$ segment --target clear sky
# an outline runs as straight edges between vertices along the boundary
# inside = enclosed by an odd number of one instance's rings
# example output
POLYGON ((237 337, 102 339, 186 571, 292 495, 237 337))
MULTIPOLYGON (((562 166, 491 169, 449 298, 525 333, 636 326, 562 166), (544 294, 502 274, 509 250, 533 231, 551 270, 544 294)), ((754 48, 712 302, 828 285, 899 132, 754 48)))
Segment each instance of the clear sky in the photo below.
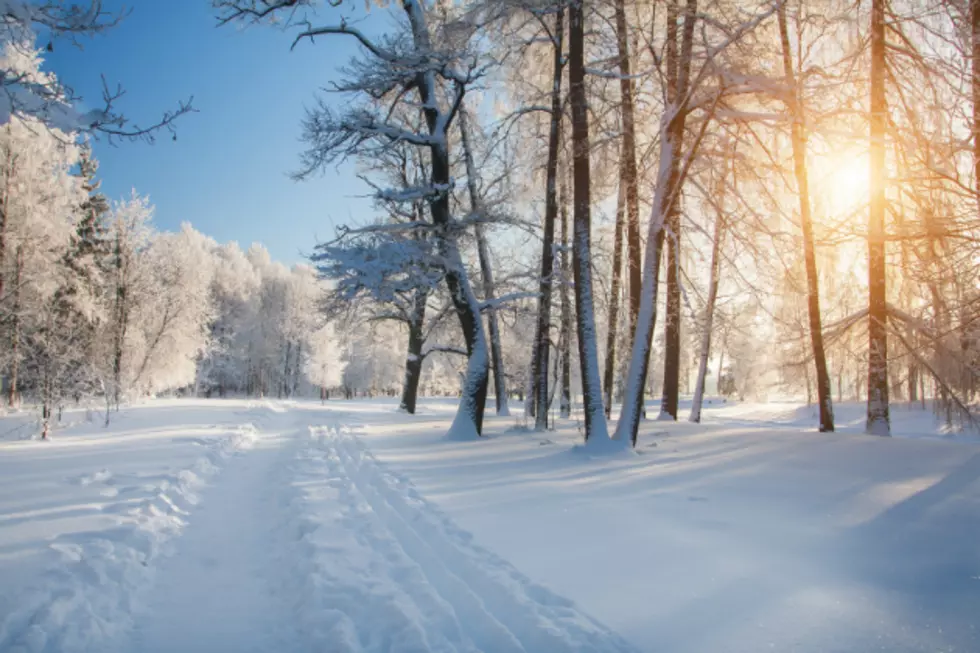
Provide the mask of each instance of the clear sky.
MULTIPOLYGON (((129 194, 131 187, 149 196, 156 207, 155 223, 159 229, 173 230, 186 221, 221 242, 236 240, 245 248, 253 242, 264 242, 274 258, 289 263, 300 261, 317 240, 332 237, 335 224, 361 220, 372 211, 366 188, 356 177, 353 162, 306 182, 292 182, 287 173, 298 166, 300 122, 319 90, 337 77, 336 69, 356 52, 354 40, 343 37, 323 38, 313 45, 304 42, 290 53, 291 35, 275 27, 256 26, 245 29, 230 25, 219 28, 208 0, 105 0, 107 10, 125 6, 131 12, 120 26, 96 38, 85 40, 81 51, 67 42, 55 42, 55 51, 46 55, 46 66, 97 107, 103 74, 110 85, 122 84, 127 93, 118 106, 127 116, 141 124, 151 123, 166 109, 191 96, 198 112, 180 119, 176 143, 164 134, 155 144, 97 142, 95 146, 105 193, 114 200, 129 194)), ((376 10, 364 27, 383 26, 387 20, 376 10)), ((340 10, 322 9, 323 22, 335 23, 340 10)), ((363 2, 349 4, 363 17, 363 2)))

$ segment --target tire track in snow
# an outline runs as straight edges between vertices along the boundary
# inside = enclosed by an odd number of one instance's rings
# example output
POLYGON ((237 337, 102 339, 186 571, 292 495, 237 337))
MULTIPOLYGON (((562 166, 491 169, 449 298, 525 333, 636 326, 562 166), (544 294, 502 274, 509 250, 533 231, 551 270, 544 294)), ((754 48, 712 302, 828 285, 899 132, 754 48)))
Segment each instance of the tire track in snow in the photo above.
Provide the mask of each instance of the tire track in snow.
MULTIPOLYGON (((373 652, 392 651, 464 651, 548 653, 625 652, 635 650, 624 640, 575 608, 574 604, 529 580, 504 560, 472 543, 472 537, 419 495, 411 483, 379 462, 348 426, 335 426, 310 429, 315 446, 304 455, 309 464, 326 467, 334 499, 340 510, 333 518, 314 520, 306 536, 315 543, 319 532, 334 532, 341 525, 354 537, 335 547, 321 541, 321 569, 326 585, 334 584, 334 599, 348 591, 356 592, 356 602, 347 596, 330 607, 346 616, 348 650, 373 652), (354 561, 355 573, 343 568, 348 561, 354 561), (397 647, 385 644, 397 640, 397 647)), ((311 501, 309 508, 323 510, 327 502, 311 501)))

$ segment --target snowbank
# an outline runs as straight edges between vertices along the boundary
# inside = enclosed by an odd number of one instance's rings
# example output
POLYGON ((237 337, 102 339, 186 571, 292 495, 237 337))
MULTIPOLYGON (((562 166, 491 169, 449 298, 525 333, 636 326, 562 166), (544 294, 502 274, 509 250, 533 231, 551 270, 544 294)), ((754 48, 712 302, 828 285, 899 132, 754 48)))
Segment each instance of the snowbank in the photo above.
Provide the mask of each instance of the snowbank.
MULTIPOLYGON (((226 458, 250 447, 260 432, 254 423, 261 423, 271 409, 260 406, 236 406, 228 417, 242 421, 236 425, 211 425, 204 429, 181 427, 148 430, 133 428, 143 412, 160 413, 151 409, 136 408, 121 421, 124 426, 87 434, 60 433, 52 442, 11 443, 3 452, 42 472, 50 464, 51 475, 60 474, 59 485, 66 486, 63 499, 85 496, 85 503, 54 506, 44 511, 21 511, 22 520, 8 518, 0 522, 0 527, 14 531, 4 539, 22 543, 22 555, 44 571, 30 579, 30 590, 18 595, 0 624, 0 650, 30 652, 53 651, 92 651, 128 630, 137 591, 153 581, 155 559, 168 553, 171 541, 183 530, 187 516, 199 501, 199 490, 219 472, 226 458), (85 472, 80 467, 90 465, 93 456, 73 457, 74 451, 94 449, 104 453, 113 437, 117 446, 148 457, 135 471, 110 465, 85 472), (33 522, 51 512, 74 512, 85 517, 53 524, 54 531, 19 537, 15 529, 31 529, 33 522), (187 448, 198 449, 190 465, 180 461, 187 448), (58 464, 64 460, 78 459, 79 467, 58 464), (128 448, 133 440, 150 446, 128 448)), ((2 563, 17 564, 18 560, 14 557, 0 561, 0 574, 9 570, 2 563)), ((180 417, 175 410, 170 419, 180 417)))

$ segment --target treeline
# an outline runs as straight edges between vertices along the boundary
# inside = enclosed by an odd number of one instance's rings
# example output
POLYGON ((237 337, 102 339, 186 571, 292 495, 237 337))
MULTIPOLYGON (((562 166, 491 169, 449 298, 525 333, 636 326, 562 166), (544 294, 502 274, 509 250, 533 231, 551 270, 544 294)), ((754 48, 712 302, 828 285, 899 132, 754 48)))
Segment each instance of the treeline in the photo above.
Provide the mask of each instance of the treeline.
MULTIPOLYGON (((112 203, 99 191, 98 166, 86 138, 54 128, 33 116, 13 115, 0 129, 0 334, 4 400, 9 408, 39 404, 45 437, 53 418, 62 407, 97 398, 104 404, 106 421, 123 400, 174 390, 206 396, 237 394, 284 396, 310 392, 312 386, 336 384, 340 371, 329 329, 318 316, 319 285, 314 269, 301 264, 291 269, 270 260, 267 250, 255 244, 245 253, 235 244, 220 245, 186 224, 176 233, 156 231, 152 224, 153 206, 139 194, 112 203)), ((8 43, 3 66, 22 75, 38 75, 40 62, 32 47, 8 43)))

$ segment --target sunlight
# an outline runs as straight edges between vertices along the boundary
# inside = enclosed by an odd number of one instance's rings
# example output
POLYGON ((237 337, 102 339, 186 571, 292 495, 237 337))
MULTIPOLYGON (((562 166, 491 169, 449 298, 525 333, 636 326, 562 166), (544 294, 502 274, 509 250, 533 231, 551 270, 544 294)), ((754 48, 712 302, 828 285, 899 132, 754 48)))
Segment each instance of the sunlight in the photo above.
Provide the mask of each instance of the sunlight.
POLYGON ((868 176, 869 172, 867 155, 863 152, 846 151, 818 159, 816 169, 822 174, 818 175, 819 183, 814 189, 817 193, 815 198, 823 208, 827 218, 834 220, 844 218, 847 214, 868 201, 869 193, 868 176))

